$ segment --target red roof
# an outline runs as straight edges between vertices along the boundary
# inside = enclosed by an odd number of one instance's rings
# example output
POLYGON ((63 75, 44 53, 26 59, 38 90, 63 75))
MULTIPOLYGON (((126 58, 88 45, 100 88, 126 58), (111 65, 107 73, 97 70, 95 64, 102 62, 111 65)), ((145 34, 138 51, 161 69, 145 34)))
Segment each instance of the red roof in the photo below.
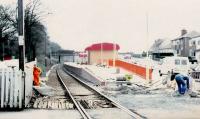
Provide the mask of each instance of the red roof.
MULTIPOLYGON (((96 43, 98 44, 93 44, 90 46, 84 49, 87 51, 94 51, 95 50, 96 51, 101 50, 101 44, 102 46, 102 50, 108 50, 106 51, 111 50, 113 50, 115 47, 113 43, 96 43)), ((119 50, 120 48, 118 44, 116 44, 116 50, 119 50)))

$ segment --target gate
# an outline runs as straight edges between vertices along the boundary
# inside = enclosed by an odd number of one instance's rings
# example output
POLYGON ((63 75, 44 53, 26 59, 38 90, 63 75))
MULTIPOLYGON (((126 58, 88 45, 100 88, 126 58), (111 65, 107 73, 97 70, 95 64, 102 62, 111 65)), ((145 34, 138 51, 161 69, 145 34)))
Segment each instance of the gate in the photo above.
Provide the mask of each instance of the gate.
POLYGON ((16 67, 15 68, 13 67, 0 68, 0 108, 2 109, 6 108, 17 109, 21 109, 26 106, 30 101, 32 96, 32 92, 33 74, 33 66, 35 63, 36 62, 33 62, 25 64, 25 72, 23 77, 23 72, 16 67))

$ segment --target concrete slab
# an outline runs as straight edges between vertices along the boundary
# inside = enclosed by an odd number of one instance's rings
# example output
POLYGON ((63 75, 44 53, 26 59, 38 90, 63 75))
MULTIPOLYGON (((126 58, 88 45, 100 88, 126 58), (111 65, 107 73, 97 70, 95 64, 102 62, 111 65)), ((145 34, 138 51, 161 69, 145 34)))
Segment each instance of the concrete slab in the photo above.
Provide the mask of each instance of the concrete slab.
POLYGON ((78 111, 74 110, 39 110, 27 109, 22 111, 16 112, 0 112, 0 119, 80 119, 81 117, 81 116, 78 111))
POLYGON ((129 115, 127 115, 127 113, 117 108, 104 108, 102 109, 88 110, 87 111, 92 118, 97 119, 132 119, 134 118, 129 115))

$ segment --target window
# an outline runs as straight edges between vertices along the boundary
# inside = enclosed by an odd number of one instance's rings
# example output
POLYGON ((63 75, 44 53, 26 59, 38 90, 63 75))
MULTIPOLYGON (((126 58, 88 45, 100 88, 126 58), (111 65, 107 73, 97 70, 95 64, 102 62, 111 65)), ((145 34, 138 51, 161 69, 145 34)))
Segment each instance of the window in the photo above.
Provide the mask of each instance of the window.
POLYGON ((180 65, 180 60, 179 59, 175 59, 175 65, 180 65))
POLYGON ((177 46, 179 43, 179 41, 176 41, 177 46))
POLYGON ((176 51, 177 55, 181 55, 181 52, 178 48, 176 51))
POLYGON ((189 56, 193 56, 193 50, 191 48, 189 51, 189 56))
POLYGON ((192 49, 190 49, 189 52, 189 56, 196 56, 196 54, 194 50, 192 49))
POLYGON ((192 43, 192 45, 195 45, 196 44, 194 40, 192 43))
POLYGON ((198 45, 200 45, 200 40, 198 40, 198 45))
POLYGON ((177 45, 175 45, 175 49, 177 49, 177 45))
POLYGON ((186 60, 182 60, 181 63, 183 65, 187 65, 187 61, 186 60))

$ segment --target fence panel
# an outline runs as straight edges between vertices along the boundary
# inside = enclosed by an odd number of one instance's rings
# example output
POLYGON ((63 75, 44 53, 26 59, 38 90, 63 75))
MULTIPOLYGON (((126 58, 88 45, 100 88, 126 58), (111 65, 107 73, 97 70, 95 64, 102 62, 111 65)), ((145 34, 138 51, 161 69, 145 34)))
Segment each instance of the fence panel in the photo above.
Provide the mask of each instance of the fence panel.
POLYGON ((16 68, 1 68, 0 71, 0 91, 1 95, 0 100, 1 98, 0 104, 1 104, 0 108, 22 108, 22 97, 21 95, 23 91, 22 88, 22 79, 21 74, 23 73, 16 68))
POLYGON ((33 68, 35 63, 36 65, 36 61, 34 61, 32 62, 26 63, 25 66, 25 105, 27 105, 30 101, 32 96, 32 92, 33 80, 33 68))
POLYGON ((1 69, 1 73, 2 71, 1 76, 1 108, 3 108, 4 102, 4 69, 1 69))
POLYGON ((9 99, 8 101, 9 97, 9 93, 10 79, 9 77, 10 71, 9 69, 6 69, 6 78, 5 91, 5 106, 7 107, 8 103, 9 99))

